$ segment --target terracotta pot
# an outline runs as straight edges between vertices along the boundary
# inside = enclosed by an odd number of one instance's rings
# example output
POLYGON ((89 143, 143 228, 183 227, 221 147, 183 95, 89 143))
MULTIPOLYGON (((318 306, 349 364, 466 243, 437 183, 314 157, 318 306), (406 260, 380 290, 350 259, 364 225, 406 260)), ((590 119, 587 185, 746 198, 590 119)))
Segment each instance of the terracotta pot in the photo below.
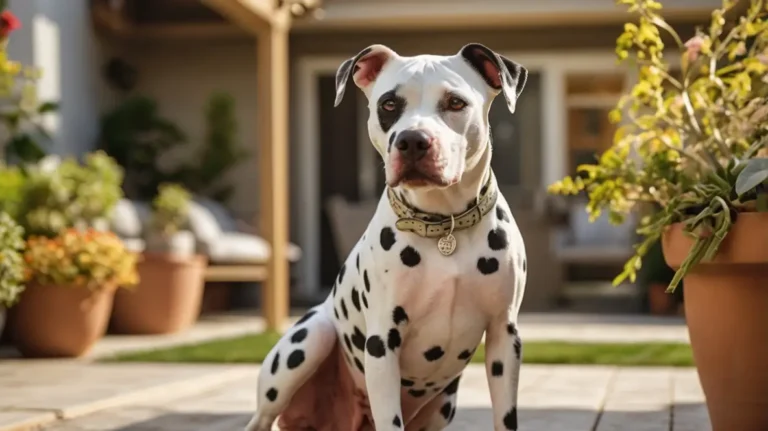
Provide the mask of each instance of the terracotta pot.
MULTIPOLYGON (((684 304, 694 358, 706 399, 713 431, 768 431, 768 325, 768 213, 741 213, 722 244, 717 255, 712 261, 699 263, 685 278, 684 304)), ((693 245, 693 239, 684 235, 681 223, 669 227, 663 236, 663 248, 666 261, 673 268, 678 269, 693 245)))
POLYGON ((94 290, 79 286, 30 284, 24 291, 18 304, 10 309, 9 317, 13 342, 20 352, 27 357, 78 357, 84 355, 105 334, 115 291, 115 286, 107 286, 94 290))
POLYGON ((196 320, 200 312, 204 286, 204 274, 207 263, 206 257, 198 255, 190 256, 179 256, 168 254, 151 254, 145 253, 142 260, 138 265, 140 281, 137 286, 127 289, 123 289, 115 295, 111 327, 115 332, 131 334, 162 334, 178 332, 191 326, 196 320))

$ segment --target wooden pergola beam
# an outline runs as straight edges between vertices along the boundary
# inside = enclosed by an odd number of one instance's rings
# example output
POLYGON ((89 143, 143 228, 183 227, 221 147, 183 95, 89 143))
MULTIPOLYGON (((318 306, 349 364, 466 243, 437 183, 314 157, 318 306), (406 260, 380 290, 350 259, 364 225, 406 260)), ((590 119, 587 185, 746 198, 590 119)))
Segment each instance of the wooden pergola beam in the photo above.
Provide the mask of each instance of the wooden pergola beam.
POLYGON ((267 329, 281 331, 287 322, 289 311, 289 290, 290 284, 288 254, 289 208, 288 163, 289 131, 289 35, 291 16, 288 8, 274 9, 270 0, 201 0, 206 4, 248 31, 256 37, 257 125, 260 210, 257 222, 261 227, 261 233, 271 246, 271 256, 267 263, 267 280, 262 284, 261 303, 267 329))

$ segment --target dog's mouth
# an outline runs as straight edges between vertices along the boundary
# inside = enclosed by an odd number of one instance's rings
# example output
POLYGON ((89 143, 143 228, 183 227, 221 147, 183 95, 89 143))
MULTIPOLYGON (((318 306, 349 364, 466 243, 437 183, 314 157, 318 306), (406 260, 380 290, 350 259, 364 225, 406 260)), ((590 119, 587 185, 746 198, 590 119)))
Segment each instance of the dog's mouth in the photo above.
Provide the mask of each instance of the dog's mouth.
POLYGON ((409 188, 416 188, 447 187, 453 184, 454 182, 446 179, 440 175, 427 173, 415 168, 403 170, 399 175, 387 183, 391 187, 403 186, 409 188))

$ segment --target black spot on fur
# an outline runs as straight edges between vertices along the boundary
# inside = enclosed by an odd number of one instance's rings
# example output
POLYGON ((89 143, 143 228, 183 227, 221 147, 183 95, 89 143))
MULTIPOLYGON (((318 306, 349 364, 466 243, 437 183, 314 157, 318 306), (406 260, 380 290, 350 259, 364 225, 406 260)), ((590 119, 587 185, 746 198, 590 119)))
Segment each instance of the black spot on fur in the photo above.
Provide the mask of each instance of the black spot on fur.
POLYGON ((306 337, 308 334, 308 330, 305 328, 301 328, 292 335, 290 339, 292 343, 299 343, 303 341, 306 337))
POLYGON ((388 142, 388 152, 390 151, 396 137, 397 132, 393 132, 389 137, 388 142))
POLYGON ((449 385, 445 387, 444 393, 449 395, 453 395, 457 392, 461 375, 459 375, 449 383, 449 385))
POLYGON ((385 133, 389 131, 394 124, 398 121, 405 109, 406 101, 403 97, 396 95, 397 87, 382 94, 377 103, 378 107, 377 111, 377 115, 380 127, 385 133), (394 100, 394 110, 389 111, 382 108, 382 103, 389 99, 394 100))
POLYGON ((337 288, 337 284, 335 282, 332 287, 332 297, 335 297, 336 295, 337 288))
POLYGON ((431 387, 435 385, 435 382, 428 382, 424 385, 427 387, 431 387))
POLYGON ((504 424, 507 429, 512 431, 517 430, 518 426, 517 413, 517 409, 518 408, 514 407, 504 416, 503 421, 504 424))
POLYGON ((353 345, 361 351, 365 351, 365 345, 366 339, 365 334, 362 333, 359 328, 355 326, 354 328, 354 332, 351 338, 353 345))
POLYGON ((400 257, 403 264, 409 267, 414 267, 420 263, 421 259, 420 254, 414 248, 410 246, 406 246, 400 253, 400 257))
POLYGON ((500 227, 496 227, 494 230, 489 231, 487 239, 488 239, 488 244, 491 249, 496 251, 506 249, 508 245, 508 240, 506 231, 500 227))
POLYGON ((416 397, 421 397, 425 395, 426 394, 426 390, 416 389, 409 389, 408 392, 411 396, 416 397))
POLYGON ((485 275, 489 275, 495 273, 499 268, 499 263, 497 259, 492 257, 488 258, 483 257, 479 259, 478 258, 477 267, 480 272, 485 275))
POLYGON ((368 292, 370 292, 371 287, 370 286, 369 278, 368 277, 367 271, 366 269, 363 273, 363 277, 365 289, 368 292))
POLYGON ((443 405, 440 410, 440 414, 447 420, 449 420, 452 408, 452 403, 449 401, 444 404, 443 405))
POLYGON ((451 423, 453 420, 455 416, 456 412, 456 407, 454 406, 451 411, 450 417, 448 419, 448 423, 451 423))
POLYGON ((401 338, 400 333, 396 328, 391 328, 388 334, 388 345, 389 349, 393 351, 401 346, 401 342, 402 342, 401 338))
POLYGON ((351 354, 352 350, 352 345, 349 336, 345 333, 343 336, 344 340, 347 349, 351 354))
POLYGON ((338 284, 342 284, 346 269, 346 264, 343 264, 340 269, 338 276, 338 284))
POLYGON ((514 323, 510 322, 507 326, 507 331, 509 335, 517 335, 517 329, 514 323))
POLYGON ((364 374, 365 373, 363 364, 362 363, 356 356, 354 359, 354 362, 359 371, 364 374))
POLYGON ((269 401, 273 402, 277 399, 278 393, 277 389, 273 388, 271 388, 266 392, 266 396, 269 401))
POLYGON ((381 358, 385 356, 386 352, 385 346, 382 338, 377 335, 372 335, 367 339, 366 348, 370 355, 376 358, 381 358))
POLYGON ((337 309, 334 306, 334 315, 337 320, 340 320, 340 317, 337 309))
POLYGON ((497 206, 496 209, 496 214, 498 219, 502 221, 509 222, 510 220, 508 216, 504 210, 499 206, 497 206))
POLYGON ((270 370, 272 375, 275 375, 278 370, 279 366, 279 360, 280 356, 279 353, 276 353, 273 359, 271 366, 271 370, 270 370))
POLYGON ((396 306, 393 310, 393 320, 395 325, 399 325, 402 323, 407 323, 409 319, 408 316, 403 307, 399 306, 396 306))
POLYGON ((289 356, 287 360, 286 364, 289 369, 294 369, 300 366, 304 362, 305 358, 305 354, 303 350, 294 350, 289 356))
POLYGON ((491 368, 491 372, 492 376, 497 377, 499 377, 503 375, 504 370, 503 363, 500 361, 494 361, 492 364, 491 368))
POLYGON ((524 258, 522 262, 522 270, 523 272, 527 272, 527 260, 524 258))
POLYGON ((516 357, 519 360, 521 358, 522 344, 520 337, 516 338, 514 342, 514 346, 516 357))
POLYGON ((363 292, 361 296, 362 296, 362 301, 363 305, 367 310, 368 306, 369 308, 368 303, 365 293, 363 292))
POLYGON ((402 426, 402 422, 399 416, 400 415, 395 415, 394 419, 393 420, 393 425, 398 428, 401 428, 402 426))
POLYGON ((359 293, 356 289, 357 288, 353 288, 351 294, 352 303, 359 313, 360 312, 362 311, 361 306, 360 300, 359 293))
POLYGON ((443 356, 445 352, 443 350, 440 346, 435 346, 424 352, 424 356, 426 360, 431 362, 435 361, 439 359, 443 356))
POLYGON ((356 268, 358 271, 359 273, 360 259, 360 255, 358 252, 356 259, 356 268))
POLYGON ((401 379, 401 385, 405 387, 412 387, 414 384, 413 380, 401 379))
POLYGON ((349 315, 348 314, 348 310, 345 303, 344 299, 341 299, 340 303, 342 311, 342 313, 345 319, 348 319, 349 315))
POLYGON ((308 312, 303 316, 296 322, 296 325, 299 325, 305 322, 310 319, 310 318, 316 314, 316 310, 311 310, 308 312))
POLYGON ((471 350, 465 350, 461 352, 458 357, 459 360, 466 360, 471 358, 472 352, 471 350))
POLYGON ((389 251, 394 244, 396 240, 394 231, 389 227, 383 227, 380 233, 380 243, 382 247, 385 251, 389 251))

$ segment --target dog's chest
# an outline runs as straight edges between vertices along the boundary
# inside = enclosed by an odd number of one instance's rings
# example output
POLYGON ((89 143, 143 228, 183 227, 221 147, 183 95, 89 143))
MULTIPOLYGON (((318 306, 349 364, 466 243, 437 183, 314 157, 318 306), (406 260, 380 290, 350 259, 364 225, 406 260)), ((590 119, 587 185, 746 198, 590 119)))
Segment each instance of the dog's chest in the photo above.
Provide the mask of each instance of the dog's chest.
POLYGON ((404 380, 404 389, 419 395, 445 387, 466 365, 480 342, 490 317, 505 312, 515 295, 515 272, 525 254, 516 226, 492 213, 471 229, 455 233, 457 248, 451 256, 444 256, 438 251, 436 238, 423 238, 396 229, 394 215, 378 213, 346 261, 329 300, 337 319, 337 326, 347 359, 361 388, 364 383, 365 342, 371 331, 387 331, 392 327, 398 328, 401 376, 404 380))

